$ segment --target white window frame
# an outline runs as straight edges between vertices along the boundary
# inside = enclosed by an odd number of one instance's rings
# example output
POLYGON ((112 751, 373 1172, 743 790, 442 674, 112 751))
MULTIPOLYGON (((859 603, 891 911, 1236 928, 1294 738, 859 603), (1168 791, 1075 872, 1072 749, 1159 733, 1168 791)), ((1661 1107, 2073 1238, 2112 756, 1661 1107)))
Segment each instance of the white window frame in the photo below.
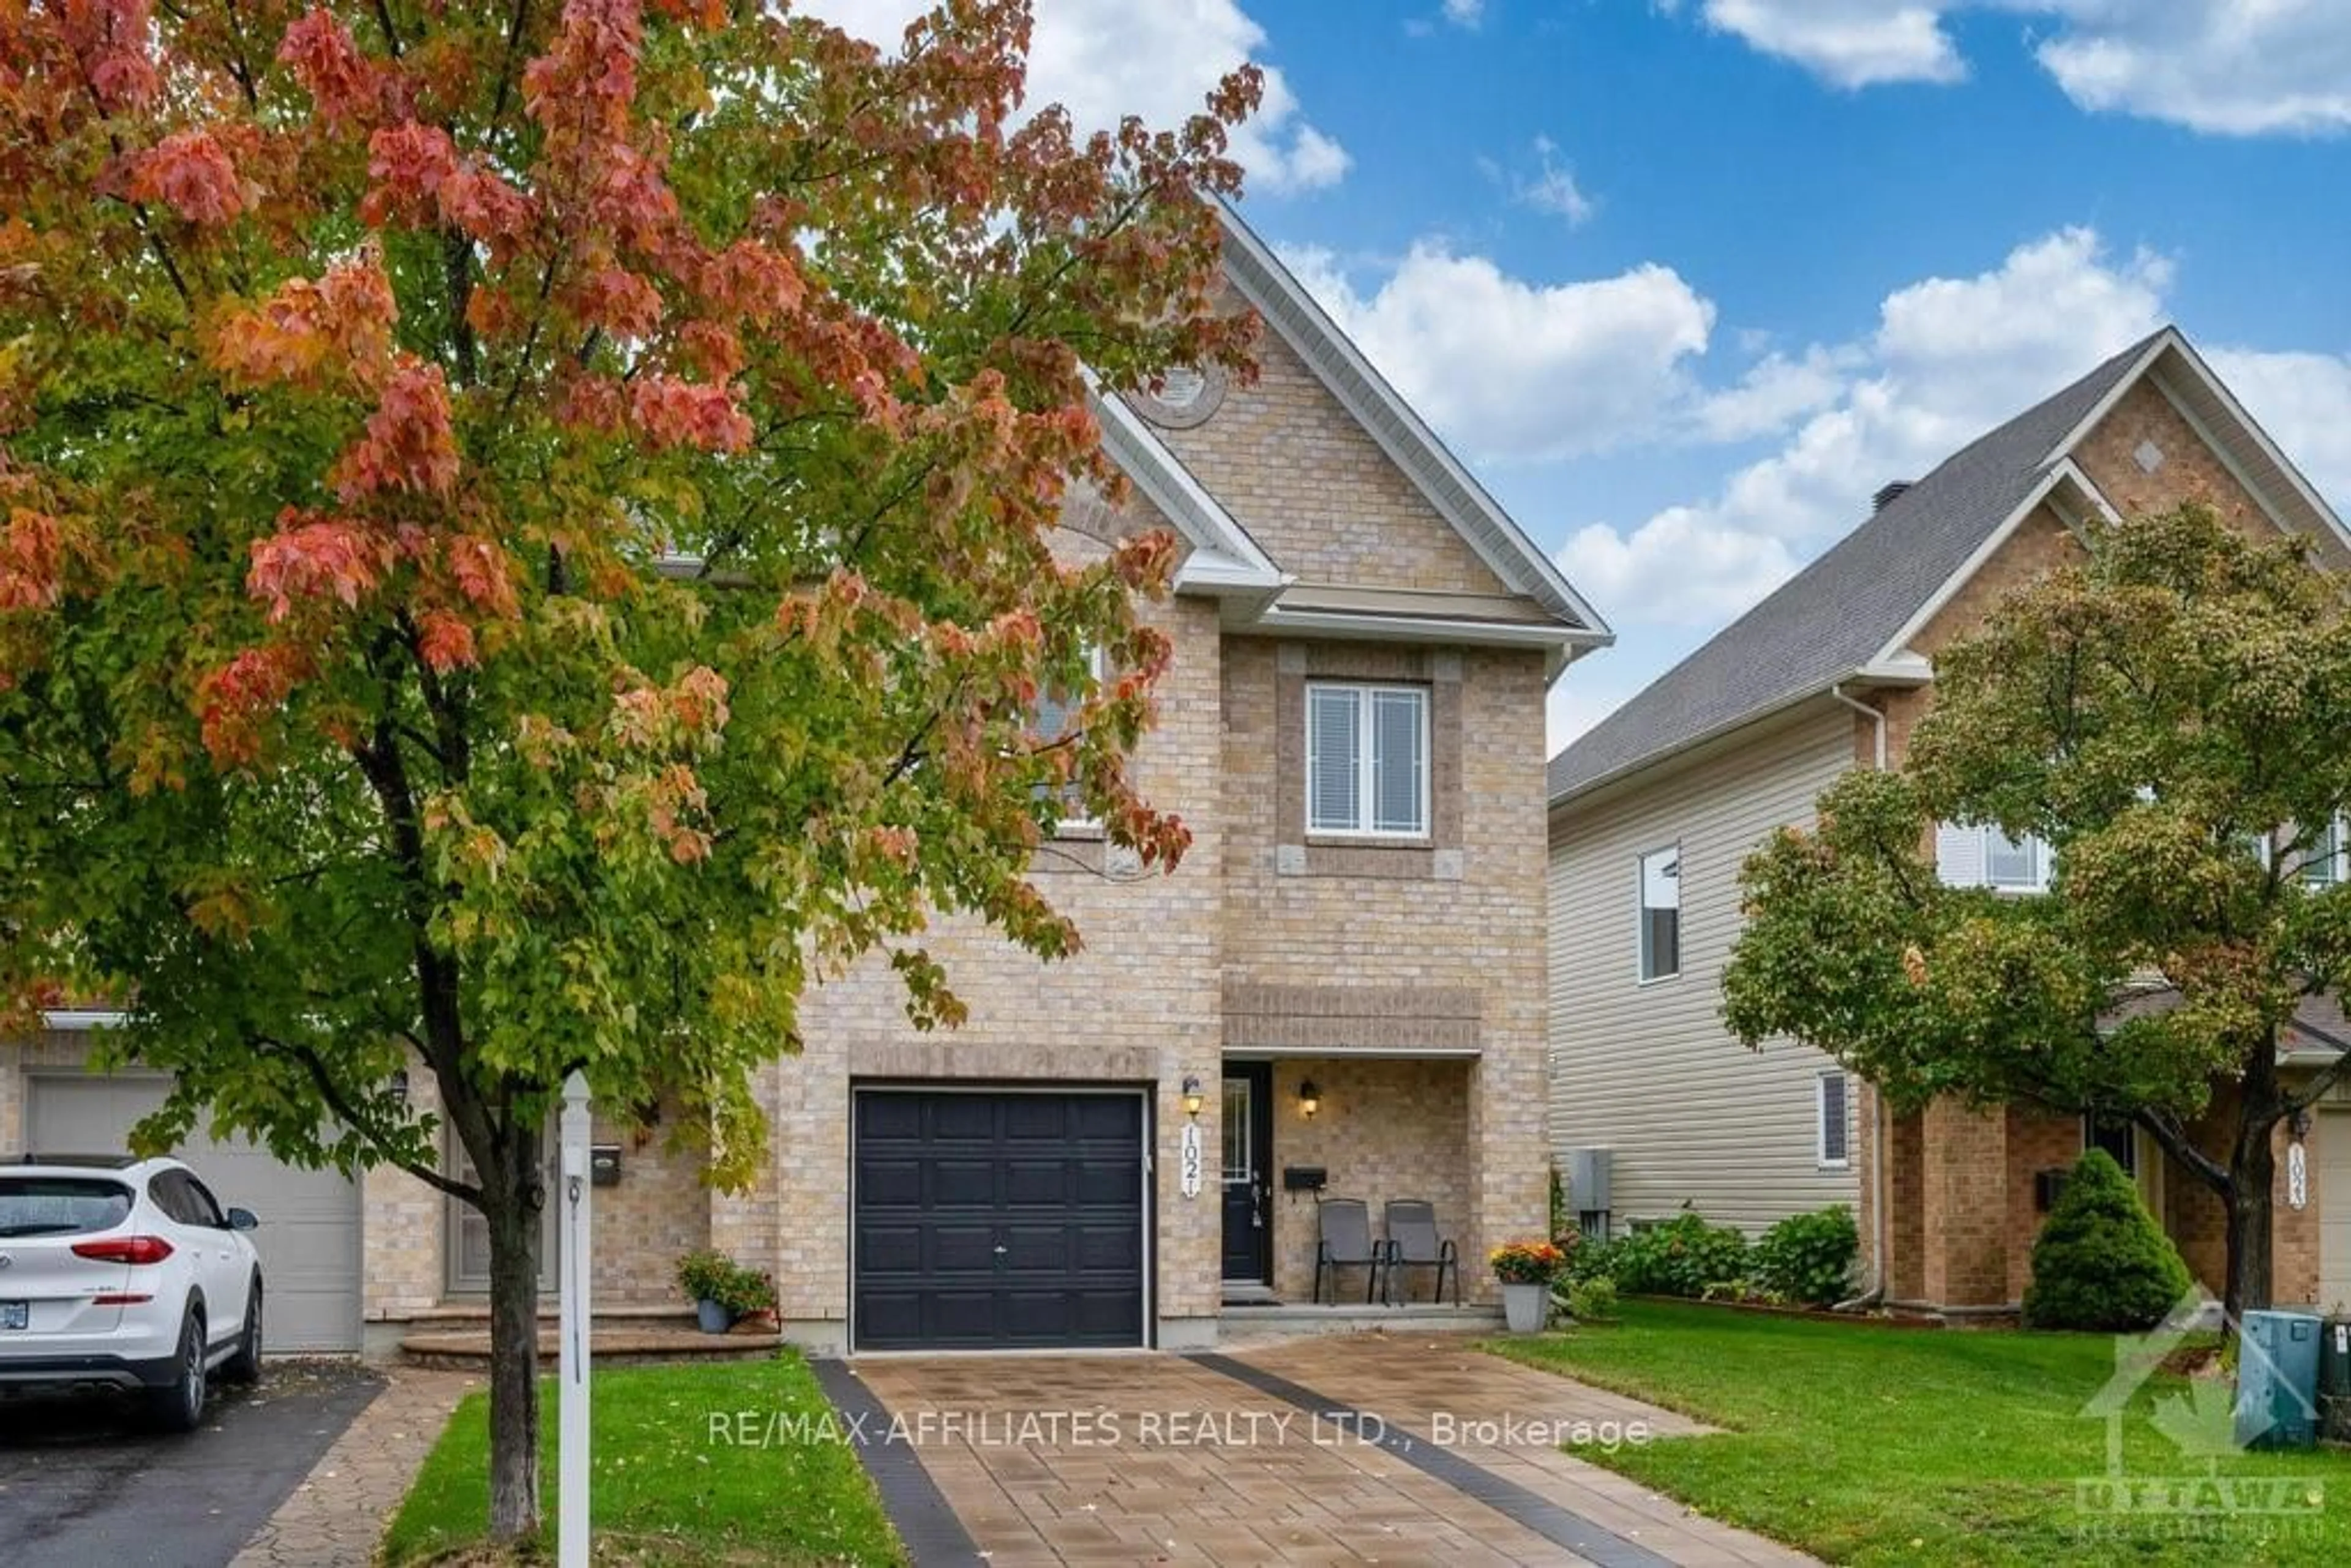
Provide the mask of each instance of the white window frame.
POLYGON ((2021 841, 2011 840, 1995 824, 1944 823, 1938 825, 1938 875, 1949 885, 1987 889, 2005 895, 2022 896, 2047 893, 2055 857, 2050 844, 2037 835, 2028 834, 2021 841), (2021 845, 2032 855, 2033 880, 2029 883, 1998 882, 1991 877, 1991 843, 1995 836, 2021 845), (1943 863, 1940 841, 1947 835, 1964 840, 1972 838, 1976 868, 1972 881, 1952 882, 1949 867, 1943 863))
POLYGON ((1683 875, 1683 847, 1679 840, 1636 854, 1635 867, 1635 980, 1640 987, 1661 984, 1678 979, 1682 974, 1686 932, 1683 918, 1687 890, 1683 875), (1651 907, 1645 903, 1648 862, 1661 855, 1670 855, 1674 861, 1676 891, 1675 917, 1675 961, 1673 968, 1652 975, 1648 973, 1648 916, 1651 907))
MULTIPOLYGON (((1056 793, 1063 809, 1057 816, 1054 830, 1055 836, 1087 836, 1101 832, 1103 822, 1088 810, 1081 799, 1071 793, 1073 784, 1056 793)), ((1098 688, 1104 679, 1106 665, 1103 651, 1099 645, 1089 644, 1084 652, 1089 678, 1098 688)), ((1040 740, 1057 740, 1061 737, 1045 737, 1033 722, 1039 714, 1033 708, 1029 716, 1040 740)), ((1071 707, 1069 711, 1074 720, 1076 709, 1071 707)))
POLYGON ((2296 873, 2305 887, 2322 888, 2338 885, 2346 880, 2346 852, 2351 852, 2351 835, 2346 835, 2346 820, 2338 814, 2332 821, 2324 854, 2304 860, 2296 868, 2296 873), (2314 878, 2310 872, 2322 865, 2325 868, 2324 877, 2314 878))
POLYGON ((1305 810, 1305 832, 1309 838, 1426 842, 1433 835, 1432 780, 1434 768, 1432 744, 1432 699, 1429 686, 1408 683, 1313 680, 1305 685, 1303 722, 1306 763, 1301 782, 1305 810), (1413 697, 1417 712, 1418 778, 1416 826, 1409 829, 1374 827, 1378 759, 1374 715, 1379 694, 1401 694, 1413 697), (1318 822, 1315 814, 1316 764, 1314 737, 1316 694, 1352 693, 1357 704, 1356 810, 1353 827, 1333 827, 1318 822))
POLYGON ((1815 1074, 1814 1095, 1817 1168, 1825 1171, 1843 1171, 1852 1169, 1853 1111, 1853 1089, 1851 1074, 1843 1068, 1822 1069, 1815 1074), (1838 1130, 1844 1152, 1841 1157, 1832 1157, 1829 1149, 1829 1118, 1825 1086, 1832 1078, 1840 1081, 1843 1124, 1838 1130))

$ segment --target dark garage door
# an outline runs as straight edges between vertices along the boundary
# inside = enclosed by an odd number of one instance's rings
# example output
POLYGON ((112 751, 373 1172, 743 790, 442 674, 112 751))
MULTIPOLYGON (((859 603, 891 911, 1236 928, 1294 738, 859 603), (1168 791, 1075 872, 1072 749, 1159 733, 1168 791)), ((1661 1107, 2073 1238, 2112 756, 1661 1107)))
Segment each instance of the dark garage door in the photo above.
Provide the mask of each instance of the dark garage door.
POLYGON ((964 1349, 1079 1346, 1131 1347, 1144 1343, 1144 1244, 1142 1096, 1133 1093, 874 1090, 855 1092, 853 1333, 857 1349, 964 1349))

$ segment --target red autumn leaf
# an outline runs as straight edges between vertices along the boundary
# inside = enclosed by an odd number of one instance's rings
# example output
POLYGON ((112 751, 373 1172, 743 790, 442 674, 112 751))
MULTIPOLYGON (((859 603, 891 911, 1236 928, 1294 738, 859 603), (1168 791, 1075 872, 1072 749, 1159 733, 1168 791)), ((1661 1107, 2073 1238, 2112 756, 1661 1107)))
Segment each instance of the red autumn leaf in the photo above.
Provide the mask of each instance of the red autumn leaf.
POLYGON ((656 446, 685 445, 714 453, 734 453, 748 448, 754 434, 751 423, 737 406, 730 391, 725 386, 686 382, 673 376, 653 373, 638 379, 631 388, 631 413, 639 430, 656 446))
POLYGON ((310 517, 289 507, 280 517, 278 533, 251 545, 247 592, 268 602, 266 617, 272 623, 284 621, 297 599, 335 598, 347 608, 355 608, 363 595, 372 591, 390 564, 392 549, 362 523, 341 517, 310 517))
POLYGON ((519 609, 505 552, 496 541, 471 535, 460 535, 447 541, 446 554, 450 570, 465 598, 480 609, 500 617, 512 617, 519 609))
POLYGON ((444 611, 433 610, 423 612, 418 619, 418 653, 434 671, 444 674, 459 667, 475 665, 478 661, 478 652, 473 629, 459 618, 444 611))
POLYGON ((311 95, 322 116, 330 124, 364 122, 381 110, 382 88, 378 69, 359 48, 349 30, 324 7, 309 11, 288 26, 276 56, 311 95))
POLYGON ((398 367, 385 385, 377 410, 368 417, 364 435, 336 466, 335 476, 339 495, 348 504, 391 489, 439 497, 453 491, 459 468, 446 383, 441 367, 411 361, 398 367))
POLYGON ((208 131, 193 130, 173 132, 152 148, 130 157, 128 192, 137 201, 165 204, 189 222, 200 225, 226 224, 258 203, 258 191, 241 179, 226 150, 208 131))

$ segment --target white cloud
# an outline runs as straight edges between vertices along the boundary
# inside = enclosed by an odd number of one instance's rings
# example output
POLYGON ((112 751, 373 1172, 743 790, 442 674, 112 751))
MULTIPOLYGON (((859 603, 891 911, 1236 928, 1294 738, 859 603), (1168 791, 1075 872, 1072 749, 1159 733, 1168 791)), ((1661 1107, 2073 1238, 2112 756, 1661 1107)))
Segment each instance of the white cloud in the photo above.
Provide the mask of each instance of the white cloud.
POLYGON ((1441 14, 1446 22, 1460 27, 1474 29, 1480 26, 1484 18, 1485 6, 1484 0, 1443 0, 1441 14))
MULTIPOLYGON (((1036 7, 1030 58, 1029 103, 1062 102, 1081 128, 1107 127, 1126 112, 1139 114, 1156 126, 1169 126, 1202 110, 1205 97, 1225 73, 1247 60, 1256 59, 1264 74, 1262 106, 1233 136, 1233 152, 1257 190, 1286 193, 1332 185, 1346 174, 1351 160, 1340 143, 1304 120, 1297 98, 1280 70, 1263 62, 1266 31, 1233 0, 1046 0, 1036 7)), ((898 44, 909 21, 931 8, 924 0, 809 0, 799 8, 889 47, 898 44)))
POLYGON ((1458 255, 1438 240, 1422 240, 1366 295, 1328 251, 1288 253, 1288 263, 1338 323, 1420 413, 1473 457, 1489 461, 1537 461, 1602 451, 1657 431, 1690 393, 1685 361, 1705 352, 1715 309, 1673 270, 1652 264, 1604 279, 1541 286, 1510 277, 1484 256, 1458 255))
POLYGON ((1571 227, 1582 225, 1595 214, 1598 204, 1580 188, 1571 166, 1560 161, 1558 145, 1547 136, 1538 136, 1532 144, 1539 164, 1532 175, 1512 175, 1507 180, 1512 201, 1530 209, 1564 219, 1571 227))
POLYGON ((1947 19, 1970 8, 2022 15, 2030 27, 2054 24, 2054 30, 2029 41, 2035 57, 2079 108, 2158 119, 2216 134, 2311 133, 2351 129, 2351 7, 2337 0, 1707 0, 1701 15, 1708 25, 1844 88, 1895 81, 1949 82, 1964 78, 1967 68, 1946 27, 1947 19))
MULTIPOLYGON (((1778 352, 1766 352, 1734 386, 1707 394, 1692 411, 1696 434, 1716 443, 1744 441, 1782 431, 1796 420, 1834 402, 1844 392, 1847 376, 1861 357, 1854 349, 1832 350, 1814 345, 1795 360, 1778 352)), ((1741 334, 1741 345, 1750 352, 1759 351, 1758 335, 1741 334)))
POLYGON ((1893 81, 1955 81, 1964 77, 1967 69, 1949 35, 1942 29, 1938 5, 1907 0, 1891 5, 1885 0, 1707 0, 1701 15, 1711 28, 1736 35, 1760 51, 1795 62, 1834 84, 1850 89, 1893 81))
POLYGON ((2242 349, 2216 349, 2207 355, 2211 367, 2325 498, 2339 508, 2351 501, 2351 358, 2315 352, 2266 352, 2242 349))
POLYGON ((1627 537, 1604 523, 1587 526, 1572 538, 1557 556, 1562 570, 1581 591, 1601 605, 1638 606, 1636 613, 1647 622, 1712 626, 1723 622, 1793 572, 1797 563, 1788 545, 1779 538, 1749 532, 1686 507, 1659 513, 1627 537))
POLYGON ((1766 361, 1741 388, 1699 403, 1699 422, 1735 425, 1740 415, 1766 411, 1782 382, 1789 403, 1810 400, 1816 405, 1779 450, 1735 472, 1713 498, 1664 509, 1628 534, 1598 524, 1580 531, 1562 553, 1562 566, 1618 622, 1722 620, 1772 589, 1803 559, 1860 520, 1875 490, 1888 480, 1914 478, 1962 445, 2159 325, 2170 265, 2152 254, 2110 256, 2093 230, 2074 227, 2017 247, 1995 268, 1970 277, 1925 279, 1885 299, 1876 332, 1858 343, 1813 350, 1799 361, 1766 361), (1832 393, 1820 379, 1842 377, 1832 393))

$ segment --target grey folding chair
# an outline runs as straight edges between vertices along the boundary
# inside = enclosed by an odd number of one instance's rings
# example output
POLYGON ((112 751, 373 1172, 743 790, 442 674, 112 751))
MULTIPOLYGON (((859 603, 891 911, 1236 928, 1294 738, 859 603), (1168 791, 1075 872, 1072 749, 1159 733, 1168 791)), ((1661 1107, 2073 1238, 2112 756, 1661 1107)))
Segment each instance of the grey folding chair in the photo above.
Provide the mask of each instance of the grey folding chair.
POLYGON ((1332 1281, 1332 1300, 1335 1305, 1339 1269, 1363 1266, 1367 1271, 1365 1303, 1384 1285, 1384 1245, 1372 1240, 1368 1207, 1364 1200, 1350 1198, 1323 1198, 1317 1203, 1318 1233, 1314 1297, 1318 1305, 1322 1300, 1322 1281, 1327 1271, 1332 1281))
MULTIPOLYGON (((1384 1270, 1392 1284, 1397 1270, 1430 1267, 1436 1270, 1432 1302, 1441 1302, 1447 1273, 1452 1277, 1455 1306, 1460 1305, 1460 1274, 1457 1244, 1451 1239, 1439 1238, 1433 1205, 1423 1200, 1390 1200, 1385 1204, 1386 1255, 1384 1270)), ((1403 1294, 1405 1301, 1410 1301, 1409 1278, 1406 1274, 1403 1294)))

